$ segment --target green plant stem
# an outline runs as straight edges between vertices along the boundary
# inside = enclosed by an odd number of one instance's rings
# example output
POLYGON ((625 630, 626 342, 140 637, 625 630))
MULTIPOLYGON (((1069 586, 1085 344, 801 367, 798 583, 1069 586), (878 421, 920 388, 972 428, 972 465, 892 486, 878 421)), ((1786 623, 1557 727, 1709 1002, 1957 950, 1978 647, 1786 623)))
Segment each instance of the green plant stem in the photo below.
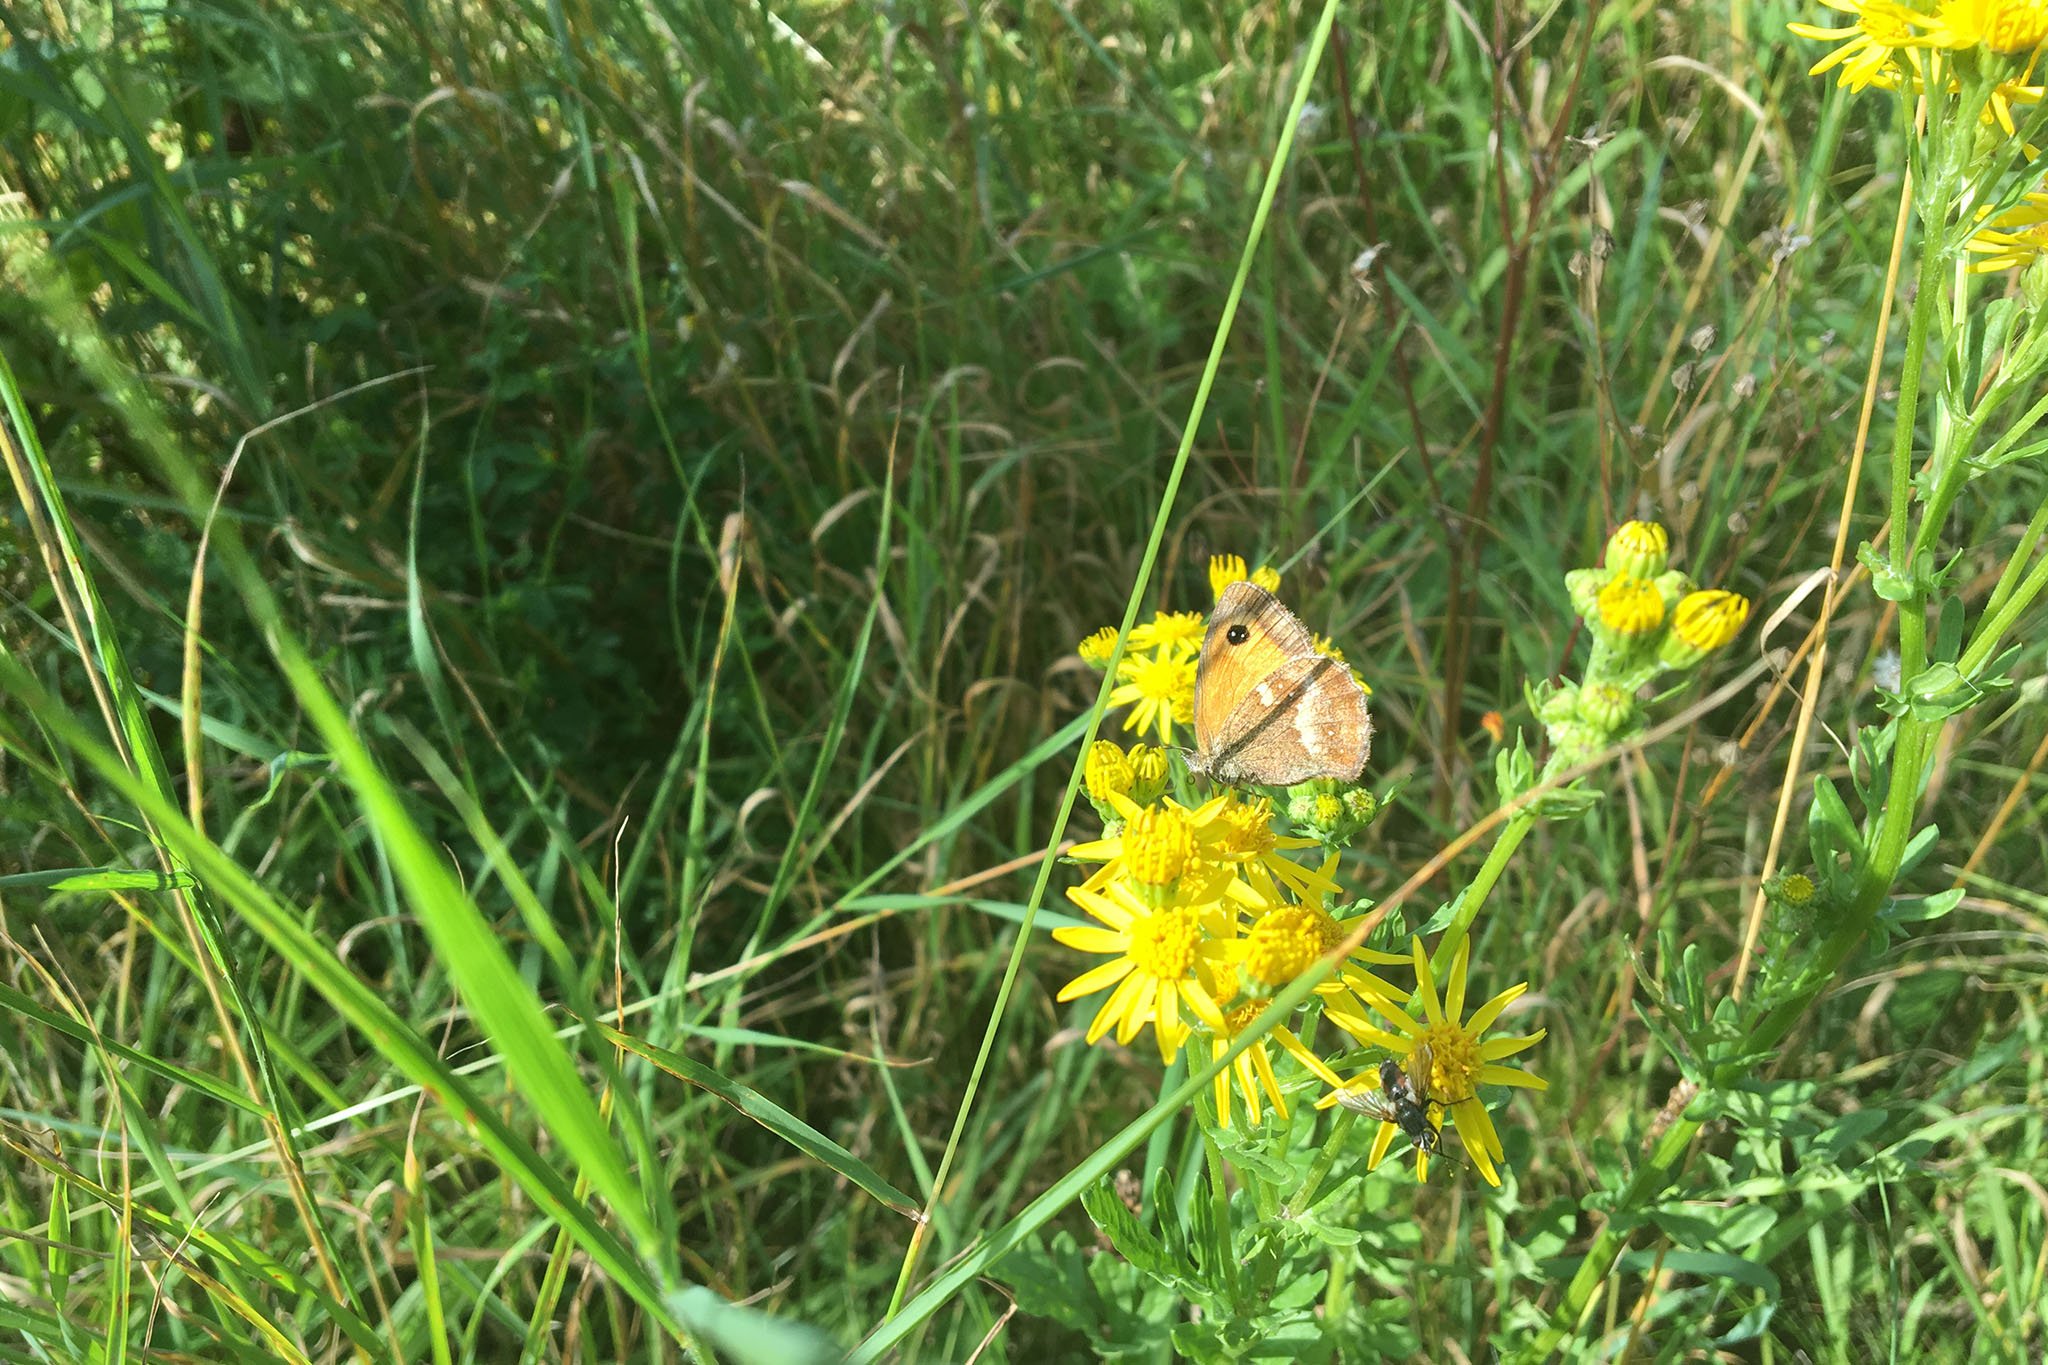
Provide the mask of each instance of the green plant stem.
POLYGON ((1204 1134, 1202 1143, 1205 1155, 1212 1210, 1211 1249, 1214 1271, 1234 1309, 1242 1309, 1237 1259, 1232 1249, 1229 1185, 1226 1178, 1221 1154, 1215 1143, 1204 1134))
MULTIPOLYGON (((1929 149, 1935 173, 1929 176, 1915 298, 1909 320, 1890 468, 1889 551, 1891 572, 1910 587, 1899 605, 1900 676, 1909 681, 1926 670, 1926 587, 1915 571, 1922 547, 1913 527, 1913 453, 1920 393, 1924 385, 1927 342, 1937 320, 1942 269, 1951 256, 1939 244, 1955 200, 1957 176, 1945 162, 1950 145, 1937 126, 1929 149)), ((1816 952, 1803 987, 1768 1010, 1752 1024, 1736 1054, 1750 1056, 1779 1045, 1862 942, 1891 891, 1911 835, 1936 723, 1908 715, 1899 719, 1889 785, 1852 903, 1840 925, 1816 952)), ((1633 1216, 1664 1193, 1704 1121, 1686 1114, 1671 1125, 1623 1189, 1609 1219, 1592 1243, 1546 1328, 1510 1358, 1527 1362, 1547 1357, 1579 1327, 1639 1223, 1633 1216)), ((1967 675, 1971 654, 1981 659, 2048 581, 2048 560, 2044 560, 2004 605, 1982 624, 1962 667, 1967 675)), ((1972 423, 1946 424, 1930 463, 1944 474, 1961 467, 1959 437, 1975 430, 1972 423)), ((1746 1066, 1716 1068, 1708 1083, 1718 1089, 1738 1082, 1746 1066)))
POLYGON ((1321 1183, 1325 1180, 1340 1155, 1349 1151, 1348 1135, 1358 1116, 1355 1110, 1340 1108, 1327 1136, 1299 1187, 1286 1206, 1297 1212, 1312 1206, 1321 1183))
MULTIPOLYGON (((1919 397, 1924 381, 1926 344, 1936 318, 1945 253, 1936 249, 1941 229, 1947 222, 1955 194, 1955 175, 1940 166, 1930 180, 1922 218, 1923 236, 1916 278, 1916 292, 1908 327, 1890 468, 1890 567, 1896 578, 1913 585, 1899 605, 1899 639, 1902 678, 1912 678, 1925 668, 1925 587, 1915 575, 1916 540, 1911 531, 1913 453, 1919 397)), ((1939 143, 1934 151, 1938 158, 1946 143, 1939 143)))
POLYGON ((1485 861, 1463 894, 1452 920, 1440 936, 1431 960, 1432 971, 1440 977, 1446 971, 1491 891, 1522 841, 1537 820, 1535 810, 1526 808, 1509 819, 1503 827, 1485 861))
POLYGON ((1957 667, 1967 677, 1982 669, 2003 638, 2048 584, 2048 556, 2042 556, 2006 599, 1982 621, 1963 652, 1957 667))
MULTIPOLYGON (((1894 824, 1909 832, 1914 801, 1898 799, 1901 788, 1915 792, 1926 758, 1917 731, 1929 728, 1930 723, 1902 720, 1900 747, 1895 752, 1891 793, 1886 812, 1904 810, 1903 818, 1882 822, 1876 847, 1845 923, 1818 949, 1807 987, 1770 1009, 1754 1024, 1736 1054, 1746 1056, 1778 1046, 1862 941, 1871 921, 1888 894, 1907 840, 1892 829, 1894 824), (1912 750, 1905 748, 1908 731, 1914 732, 1912 750)), ((1646 1162, 1636 1170, 1614 1204, 1614 1213, 1592 1243, 1546 1328, 1508 1359, 1531 1362, 1546 1358, 1575 1330, 1610 1274, 1639 1221, 1621 1215, 1646 1209, 1667 1187, 1704 1121, 1687 1113, 1667 1128, 1646 1162)), ((1709 1082, 1716 1089, 1736 1084, 1750 1070, 1746 1064, 1717 1068, 1709 1082)))
POLYGON ((1263 237, 1338 9, 1337 0, 1325 1, 1311 40, 1303 56, 1296 84, 1229 291, 1224 299, 1210 349, 1159 503, 1114 650, 1097 693, 1087 732, 1067 783, 984 1034, 934 1180, 926 1218, 911 1235, 882 1325, 870 1341, 895 1339, 890 1329, 906 1330, 914 1324, 898 1324, 936 1207, 949 1188, 948 1179, 1002 1024, 1056 859, 1053 855, 1063 837, 1080 788, 1087 753, 1099 729, 1116 671, 1151 576, 1224 354, 1258 246, 1263 237))
POLYGON ((2048 500, 2044 500, 2035 510, 2001 573, 1998 581, 1986 602, 1983 610, 1986 617, 1997 615, 2005 605, 2024 572, 2024 567, 2034 554, 2048 528, 2048 500))

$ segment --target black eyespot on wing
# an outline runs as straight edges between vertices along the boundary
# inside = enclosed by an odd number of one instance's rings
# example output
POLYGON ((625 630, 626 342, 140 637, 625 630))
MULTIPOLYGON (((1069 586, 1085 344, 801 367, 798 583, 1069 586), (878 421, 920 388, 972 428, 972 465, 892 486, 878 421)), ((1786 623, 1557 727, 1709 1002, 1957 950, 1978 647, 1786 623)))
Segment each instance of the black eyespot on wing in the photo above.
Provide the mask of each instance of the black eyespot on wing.
POLYGON ((1231 624, 1226 633, 1226 640, 1233 645, 1243 645, 1249 637, 1249 632, 1246 626, 1241 623, 1231 624))

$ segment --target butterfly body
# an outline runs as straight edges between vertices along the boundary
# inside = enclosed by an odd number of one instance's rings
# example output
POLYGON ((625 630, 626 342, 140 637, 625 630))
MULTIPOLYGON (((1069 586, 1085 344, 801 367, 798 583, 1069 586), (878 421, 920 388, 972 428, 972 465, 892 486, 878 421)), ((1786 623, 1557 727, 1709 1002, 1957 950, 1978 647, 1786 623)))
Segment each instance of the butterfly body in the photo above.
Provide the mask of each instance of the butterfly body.
POLYGON ((1269 592, 1245 580, 1226 587, 1209 620, 1199 661, 1195 689, 1195 750, 1189 757, 1189 769, 1225 786, 1290 786, 1324 776, 1348 782, 1358 779, 1369 754, 1372 731, 1364 689, 1341 662, 1316 650, 1310 632, 1269 592))

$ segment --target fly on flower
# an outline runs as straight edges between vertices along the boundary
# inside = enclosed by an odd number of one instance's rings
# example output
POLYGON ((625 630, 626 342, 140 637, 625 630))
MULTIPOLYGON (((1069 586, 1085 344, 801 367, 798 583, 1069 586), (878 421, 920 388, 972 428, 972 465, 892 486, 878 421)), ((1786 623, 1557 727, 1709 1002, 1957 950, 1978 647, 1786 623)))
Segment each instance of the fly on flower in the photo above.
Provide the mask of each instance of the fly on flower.
POLYGON ((1351 1110, 1399 1127, 1419 1152, 1433 1154, 1441 1148, 1441 1128, 1432 1118, 1427 1083, 1430 1067, 1429 1051, 1426 1044, 1418 1046, 1409 1061, 1415 1072, 1413 1079, 1392 1057, 1382 1061, 1378 1070, 1379 1089, 1345 1089, 1338 1092, 1339 1102, 1351 1110))
MULTIPOLYGON (((1485 1181, 1499 1185, 1498 1166, 1506 1152, 1478 1090, 1483 1084, 1545 1090, 1548 1083, 1527 1071, 1501 1064, 1543 1038, 1545 1030, 1518 1037, 1487 1037, 1490 1028, 1505 1008, 1529 989, 1522 982, 1495 996, 1464 1018, 1471 941, 1459 942, 1442 995, 1420 938, 1411 940, 1422 1018, 1414 1018, 1393 1001, 1372 999, 1372 1008, 1389 1028, 1348 1010, 1325 1009, 1330 1020, 1359 1042, 1393 1055, 1374 1072, 1337 1082, 1317 1104, 1320 1109, 1339 1103, 1359 1108, 1349 1096, 1356 1092, 1387 1091, 1385 1068, 1390 1064, 1411 1089, 1422 1118, 1434 1128, 1446 1121, 1457 1130, 1466 1152, 1485 1181)), ((1397 1105, 1389 1103, 1368 1157, 1369 1169, 1380 1164, 1398 1131, 1417 1143, 1417 1177, 1425 1179, 1430 1152, 1409 1128, 1416 1115, 1403 1117, 1397 1105)), ((1320 1067, 1316 1074, 1328 1084, 1335 1075, 1320 1067)))

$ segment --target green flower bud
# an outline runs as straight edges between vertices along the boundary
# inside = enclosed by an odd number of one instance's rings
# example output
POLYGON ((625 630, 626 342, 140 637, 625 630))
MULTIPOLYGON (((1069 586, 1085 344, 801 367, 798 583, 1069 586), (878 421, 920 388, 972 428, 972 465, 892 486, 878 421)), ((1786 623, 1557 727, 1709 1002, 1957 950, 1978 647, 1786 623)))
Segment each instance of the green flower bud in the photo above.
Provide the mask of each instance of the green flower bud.
POLYGON ((1620 733, 1633 723, 1637 714, 1633 696, 1622 688, 1602 683, 1589 683, 1579 690, 1576 709, 1576 716, 1603 739, 1620 733))

